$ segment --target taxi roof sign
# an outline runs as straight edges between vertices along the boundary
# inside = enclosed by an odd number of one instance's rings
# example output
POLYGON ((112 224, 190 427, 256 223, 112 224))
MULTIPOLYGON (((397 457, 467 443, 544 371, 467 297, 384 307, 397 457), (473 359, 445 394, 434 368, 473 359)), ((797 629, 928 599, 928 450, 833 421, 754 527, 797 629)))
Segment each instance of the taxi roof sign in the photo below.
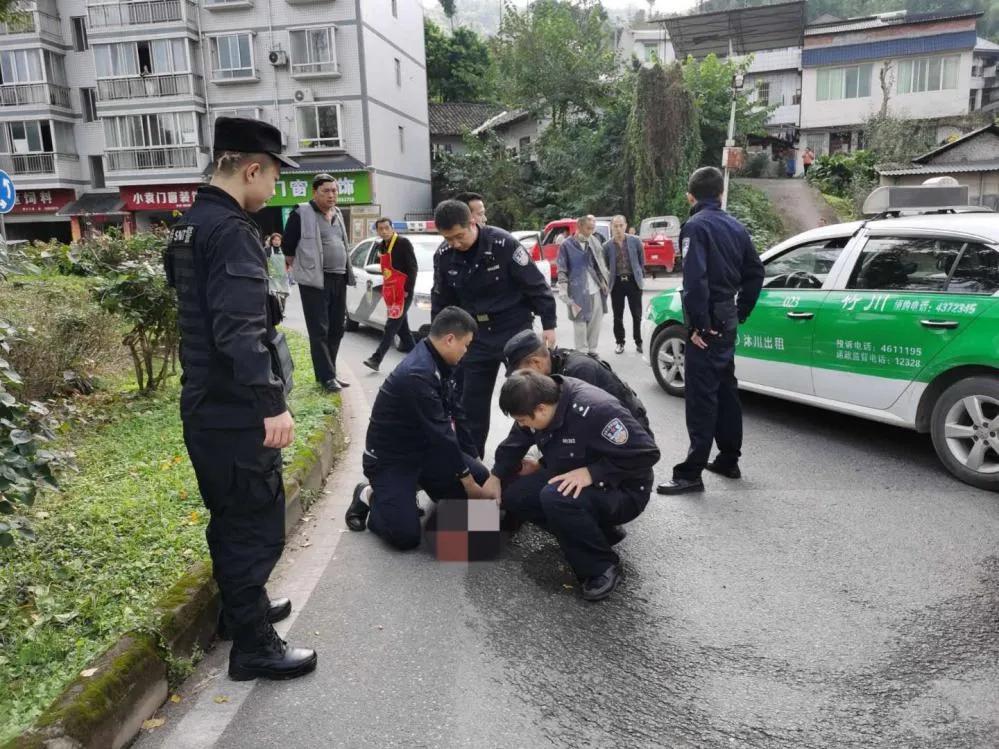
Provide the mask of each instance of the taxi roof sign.
POLYGON ((862 210, 863 215, 878 215, 904 212, 937 212, 962 210, 966 211, 973 207, 969 206, 969 187, 965 185, 921 185, 919 186, 881 186, 872 191, 865 200, 862 210))

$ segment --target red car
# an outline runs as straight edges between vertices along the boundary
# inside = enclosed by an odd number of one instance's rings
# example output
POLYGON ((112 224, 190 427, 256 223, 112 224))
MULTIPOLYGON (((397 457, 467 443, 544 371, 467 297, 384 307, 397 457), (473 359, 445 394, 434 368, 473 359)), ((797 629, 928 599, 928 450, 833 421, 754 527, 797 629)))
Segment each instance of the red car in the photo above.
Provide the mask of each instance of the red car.
MULTIPOLYGON (((548 260, 551 266, 551 278, 553 285, 557 280, 557 269, 556 262, 559 246, 564 239, 575 234, 577 230, 577 219, 566 218, 549 222, 544 229, 540 246, 536 245, 532 251, 535 261, 548 260)), ((595 234, 602 244, 610 237, 610 220, 598 218, 596 224, 595 234)))
POLYGON ((676 265, 676 246, 678 242, 680 227, 680 220, 675 216, 661 216, 646 219, 641 222, 639 233, 639 237, 643 243, 646 273, 654 277, 659 272, 672 273, 676 265))

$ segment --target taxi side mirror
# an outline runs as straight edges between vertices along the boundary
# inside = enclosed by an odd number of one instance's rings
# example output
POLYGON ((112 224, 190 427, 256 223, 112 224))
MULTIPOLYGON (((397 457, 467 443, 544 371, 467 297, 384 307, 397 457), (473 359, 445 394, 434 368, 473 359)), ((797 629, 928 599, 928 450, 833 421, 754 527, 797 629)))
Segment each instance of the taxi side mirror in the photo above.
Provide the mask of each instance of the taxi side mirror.
POLYGON ((369 264, 364 267, 365 272, 372 275, 382 276, 382 270, 380 264, 369 264))

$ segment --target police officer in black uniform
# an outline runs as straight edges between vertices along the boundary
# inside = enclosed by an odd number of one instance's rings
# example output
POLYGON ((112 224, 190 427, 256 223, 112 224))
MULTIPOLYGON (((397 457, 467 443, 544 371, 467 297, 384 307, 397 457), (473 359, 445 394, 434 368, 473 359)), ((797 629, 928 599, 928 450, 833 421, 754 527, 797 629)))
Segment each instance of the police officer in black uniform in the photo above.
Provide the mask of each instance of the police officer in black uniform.
POLYGON ((454 305, 463 308, 477 320, 479 330, 461 366, 462 402, 480 458, 483 454, 488 434, 492 394, 500 364, 504 361, 503 347, 513 334, 532 327, 534 314, 541 318, 544 342, 552 348, 555 344, 556 306, 549 283, 533 263, 529 254, 511 234, 497 227, 480 226, 473 221, 468 206, 461 201, 447 200, 438 205, 435 212, 436 227, 446 241, 435 255, 432 300, 432 317, 447 306, 454 305))
POLYGON ((611 546, 617 539, 608 530, 635 519, 647 506, 653 485, 653 468, 661 454, 652 437, 617 399, 591 385, 569 377, 549 377, 530 370, 520 370, 507 379, 500 392, 500 408, 517 421, 517 427, 498 448, 492 475, 483 488, 492 494, 502 485, 502 506, 509 515, 544 526, 555 535, 571 567, 582 584, 582 597, 593 602, 608 597, 621 581, 619 558, 611 546), (544 465, 525 474, 521 462, 532 444, 542 452, 544 465))
POLYGON ((559 348, 549 349, 533 330, 525 330, 513 336, 504 347, 508 376, 517 370, 531 369, 545 375, 561 375, 581 380, 602 390, 615 397, 639 422, 651 434, 647 413, 643 404, 633 389, 614 372, 610 365, 595 354, 585 354, 576 350, 559 348))
POLYGON ((659 494, 677 494, 704 490, 701 473, 705 469, 733 479, 742 476, 738 465, 742 442, 742 418, 734 362, 737 325, 747 319, 758 299, 764 276, 764 268, 745 227, 721 208, 724 180, 722 173, 713 166, 695 170, 689 180, 687 197, 693 208, 680 233, 683 264, 683 305, 688 334, 685 358, 685 407, 690 446, 686 460, 674 467, 672 480, 657 487, 659 494), (713 462, 708 462, 713 441, 718 444, 719 454, 713 462))
POLYGON ((489 478, 489 471, 474 455, 476 449, 456 397, 454 370, 468 349, 478 328, 474 320, 465 310, 453 306, 443 309, 433 320, 429 334, 397 365, 379 390, 371 414, 362 462, 364 473, 370 484, 362 483, 355 488, 353 499, 344 519, 349 529, 362 532, 365 526, 395 548, 402 550, 414 549, 422 540, 416 494, 421 487, 433 499, 485 498, 481 485, 489 478))
POLYGON ((268 269, 258 229, 247 214, 260 210, 273 195, 281 164, 297 166, 281 154, 281 131, 257 120, 220 117, 215 124, 214 173, 210 185, 200 188, 193 206, 172 230, 165 260, 168 281, 177 291, 183 374, 181 408, 185 441, 204 502, 211 516, 206 535, 222 600, 222 623, 234 640, 229 662, 229 676, 237 681, 258 678, 290 679, 313 671, 318 660, 314 650, 288 647, 271 626, 291 613, 289 600, 270 601, 264 587, 283 550, 285 501, 281 467, 281 450, 294 440, 294 423, 285 401, 291 385, 291 361, 286 342, 274 327, 281 320, 278 299, 268 293, 268 269))

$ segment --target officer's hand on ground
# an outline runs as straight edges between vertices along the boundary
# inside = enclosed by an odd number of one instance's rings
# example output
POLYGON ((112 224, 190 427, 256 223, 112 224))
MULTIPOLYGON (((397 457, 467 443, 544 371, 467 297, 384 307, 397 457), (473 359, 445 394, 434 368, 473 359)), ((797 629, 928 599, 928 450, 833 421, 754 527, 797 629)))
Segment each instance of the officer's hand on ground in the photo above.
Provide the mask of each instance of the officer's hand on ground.
POLYGON ((550 329, 548 330, 544 330, 542 337, 545 344, 549 349, 555 348, 556 344, 556 333, 554 329, 550 329))
POLYGON ((539 461, 530 459, 524 459, 521 464, 521 468, 518 474, 520 476, 525 476, 530 475, 540 470, 541 466, 539 461))
POLYGON ((565 496, 571 496, 577 499, 583 489, 592 485, 593 481, 588 468, 582 467, 554 477, 547 483, 557 485, 558 491, 565 496))
MULTIPOLYGON (((696 346, 701 349, 705 349, 708 347, 708 343, 701 335, 701 331, 693 331, 690 336, 690 341, 696 346)), ((705 335, 712 336, 718 336, 718 332, 710 329, 705 335)))
POLYGON ((264 437, 264 447, 282 449, 289 446, 293 442, 295 433, 293 418, 288 410, 279 415, 274 417, 268 417, 264 419, 265 439, 264 437))

